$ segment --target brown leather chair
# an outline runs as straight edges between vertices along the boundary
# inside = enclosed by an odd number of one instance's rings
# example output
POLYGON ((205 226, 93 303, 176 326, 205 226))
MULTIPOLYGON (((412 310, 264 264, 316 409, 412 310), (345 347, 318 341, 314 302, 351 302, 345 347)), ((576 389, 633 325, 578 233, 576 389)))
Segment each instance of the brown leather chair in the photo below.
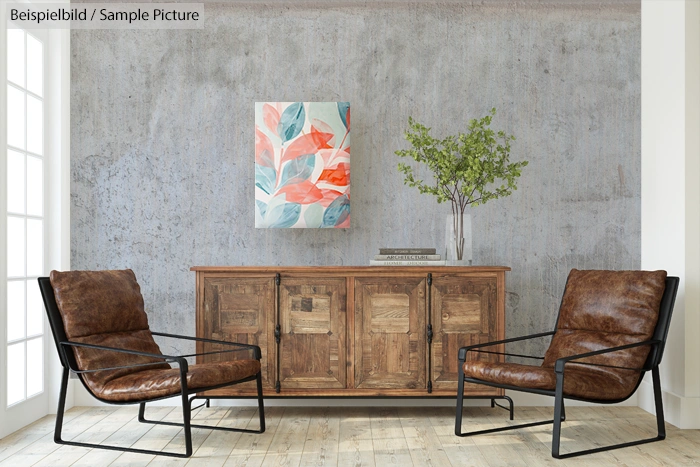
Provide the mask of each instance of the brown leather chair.
POLYGON ((258 346, 154 332, 150 331, 141 293, 133 271, 128 270, 51 272, 50 276, 38 279, 45 306, 63 370, 54 437, 55 443, 87 447, 178 457, 189 457, 192 453, 191 427, 239 432, 262 433, 265 427, 260 358, 261 352, 258 346), (140 422, 184 427, 186 446, 185 453, 166 452, 66 441, 61 436, 69 371, 75 372, 86 389, 98 400, 112 404, 140 404, 138 418, 140 422), (252 380, 257 382, 260 429, 254 430, 192 424, 190 420, 192 394, 252 380), (223 362, 188 365, 186 358, 198 355, 164 355, 154 340, 153 336, 203 342, 222 349, 211 353, 219 353, 223 362), (183 423, 152 421, 145 418, 145 403, 176 396, 182 397, 183 423), (176 364, 176 368, 171 368, 170 363, 176 364))
POLYGON ((666 340, 679 281, 678 277, 667 277, 666 271, 585 271, 573 269, 569 275, 561 303, 556 326, 554 331, 464 347, 459 351, 459 381, 455 430, 456 436, 469 436, 553 423, 552 457, 564 458, 657 441, 665 439, 665 431, 659 373, 659 368, 666 340), (564 398, 597 403, 616 403, 626 400, 636 391, 646 371, 652 371, 658 433, 656 437, 560 455, 561 422, 565 419, 564 398), (464 382, 545 395, 554 396, 554 420, 544 421, 463 433, 462 428, 464 382), (490 350, 485 347, 538 338, 553 336, 544 357, 521 355, 490 350), (466 359, 479 352, 543 360, 540 366, 466 359))

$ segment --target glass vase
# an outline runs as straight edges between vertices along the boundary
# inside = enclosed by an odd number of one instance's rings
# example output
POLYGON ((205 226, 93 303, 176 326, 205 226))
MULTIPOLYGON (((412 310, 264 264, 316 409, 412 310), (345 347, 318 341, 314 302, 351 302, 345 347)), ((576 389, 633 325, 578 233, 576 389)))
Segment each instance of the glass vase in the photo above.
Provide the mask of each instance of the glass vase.
POLYGON ((458 212, 453 215, 448 215, 446 219, 445 232, 445 255, 446 265, 465 266, 471 265, 472 261, 472 245, 471 216, 462 212, 458 212))

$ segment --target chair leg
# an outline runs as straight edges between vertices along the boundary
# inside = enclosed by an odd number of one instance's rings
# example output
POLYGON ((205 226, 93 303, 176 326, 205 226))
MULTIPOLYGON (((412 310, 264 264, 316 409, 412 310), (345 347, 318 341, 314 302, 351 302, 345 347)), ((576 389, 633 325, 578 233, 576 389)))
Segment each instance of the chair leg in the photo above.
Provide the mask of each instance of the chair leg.
POLYGON ((511 421, 514 420, 514 404, 512 398, 511 398, 508 396, 504 395, 503 397, 508 401, 509 405, 509 416, 511 421))
MULTIPOLYGON (((65 409, 65 403, 69 373, 68 369, 64 368, 62 379, 56 418, 56 423, 54 435, 54 440, 56 444, 68 445, 81 447, 102 449, 115 451, 139 453, 153 455, 159 455, 182 458, 191 456, 191 442, 190 445, 190 452, 185 454, 172 452, 140 449, 122 447, 98 444, 67 441, 62 439, 62 428, 65 409)), ((145 409, 145 404, 141 403, 139 409, 139 421, 142 421, 145 409)))
MULTIPOLYGON (((522 428, 526 428, 544 425, 553 423, 553 420, 547 420, 515 425, 506 426, 490 429, 467 432, 462 432, 462 423, 464 378, 461 368, 460 370, 458 384, 457 402, 455 424, 455 436, 465 437, 513 430, 522 428)), ((511 398, 507 396, 503 396, 509 403, 510 420, 513 420, 513 402, 511 398)), ((492 400, 492 406, 499 405, 492 400)), ((562 415, 559 416, 563 418, 563 401, 562 404, 562 415)), ((564 420, 560 417, 560 421, 564 420)))
POLYGON ((66 397, 69 372, 68 368, 64 368, 62 376, 61 385, 58 404, 57 411, 55 429, 54 436, 54 440, 56 444, 63 444, 62 435, 62 429, 65 407, 65 401, 66 397))
POLYGON ((562 422, 567 420, 566 419, 565 406, 565 402, 563 398, 562 397, 561 406, 561 416, 560 418, 562 422))
POLYGON ((455 428, 455 435, 459 436, 463 436, 462 431, 462 421, 464 389, 464 379, 463 368, 462 366, 464 362, 460 360, 459 364, 458 385, 457 398, 456 405, 455 428))
POLYGON ((146 423, 147 421, 145 418, 145 411, 146 403, 140 403, 139 406, 138 418, 137 418, 140 423, 146 423))
POLYGON ((192 441, 191 428, 190 424, 191 420, 190 400, 188 398, 184 388, 183 389, 181 397, 182 401, 183 425, 185 438, 186 452, 185 456, 190 457, 193 451, 192 446, 192 441))
MULTIPOLYGON (((182 396, 183 400, 182 404, 183 408, 187 407, 187 418, 183 419, 183 423, 150 420, 145 418, 145 403, 140 404, 138 422, 158 425, 179 426, 185 428, 186 442, 188 437, 188 431, 187 427, 207 429, 223 431, 248 433, 259 434, 264 432, 266 428, 265 423, 262 380, 261 371, 256 376, 258 405, 260 421, 260 426, 259 430, 226 427, 195 424, 191 424, 191 404, 198 396, 194 396, 189 399, 184 395, 182 396)), ((208 397, 206 400, 209 401, 208 397)))
POLYGON ((556 385, 555 392, 554 413, 552 441, 552 456, 559 459, 560 440, 561 426, 564 408, 563 399, 563 380, 564 376, 563 373, 556 373, 556 385))
POLYGON ((659 372, 658 365, 652 369, 652 376, 655 404, 657 423, 657 433, 658 431, 657 440, 664 440, 666 437, 664 414, 659 372))
POLYGON ((259 423, 260 428, 259 433, 264 433, 266 428, 265 422, 264 407, 263 395, 262 376, 260 371, 257 375, 256 380, 257 389, 258 397, 259 423))
MULTIPOLYGON (((583 450, 564 454, 559 454, 559 449, 560 431, 557 430, 557 425, 555 422, 555 429, 553 433, 552 456, 558 459, 562 459, 606 451, 649 443, 664 440, 666 435, 665 430, 662 397, 658 365, 652 369, 652 376, 658 434, 654 437, 628 442, 611 445, 587 450, 583 450)), ((556 395, 555 398, 555 415, 559 404, 563 415, 563 400, 558 404, 556 395)), ((557 395, 560 393, 559 374, 557 376, 557 395)), ((563 380, 561 386, 563 388, 563 380)))
POLYGON ((511 421, 514 420, 514 405, 512 399, 506 395, 498 396, 491 398, 491 408, 495 408, 496 406, 509 411, 509 417, 511 421), (509 403, 509 407, 506 407, 500 404, 495 401, 496 397, 500 399, 505 399, 509 403))

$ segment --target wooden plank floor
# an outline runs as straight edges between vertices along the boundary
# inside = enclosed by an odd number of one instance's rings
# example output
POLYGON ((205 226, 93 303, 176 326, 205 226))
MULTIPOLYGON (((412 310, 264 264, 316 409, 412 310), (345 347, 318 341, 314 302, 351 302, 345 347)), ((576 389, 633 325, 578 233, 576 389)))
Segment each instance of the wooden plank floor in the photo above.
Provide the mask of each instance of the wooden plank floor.
MULTIPOLYGON (((193 429, 194 454, 189 460, 57 445, 53 443, 54 416, 47 416, 27 427, 0 440, 0 466, 174 466, 354 466, 504 466, 700 466, 700 430, 681 430, 667 424, 667 437, 665 441, 567 460, 555 460, 550 456, 551 426, 541 426, 518 431, 464 438, 453 436, 454 414, 451 408, 409 407, 344 407, 270 407, 267 411, 267 431, 260 435, 193 429)), ((180 428, 142 424, 136 422, 137 407, 115 408, 79 408, 68 410, 65 418, 64 438, 84 442, 102 442, 116 445, 158 450, 184 450, 184 438, 180 428)), ((654 435, 655 420, 653 416, 636 407, 567 407, 567 419, 562 428, 562 452, 595 447, 654 435)), ((552 417, 551 409, 531 407, 516 408, 516 421, 508 422, 505 410, 482 407, 465 408, 464 423, 471 429, 484 429, 506 423, 523 423, 552 417)), ((193 413, 193 422, 232 427, 258 427, 257 410, 250 407, 213 407, 196 409, 193 413)), ((154 407, 147 410, 147 418, 178 421, 180 408, 154 407)))

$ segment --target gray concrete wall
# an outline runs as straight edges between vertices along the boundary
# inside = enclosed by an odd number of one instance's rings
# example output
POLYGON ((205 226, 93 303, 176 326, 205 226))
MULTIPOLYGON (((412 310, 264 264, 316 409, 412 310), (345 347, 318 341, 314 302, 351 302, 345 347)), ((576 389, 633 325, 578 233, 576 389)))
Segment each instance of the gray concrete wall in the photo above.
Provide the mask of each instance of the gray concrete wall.
MULTIPOLYGON (((551 329, 569 268, 638 268, 640 264, 640 10, 638 2, 615 4, 585 1, 522 3, 495 1, 478 6, 449 3, 350 3, 321 8, 313 4, 207 5, 207 28, 197 31, 73 31, 71 37, 72 269, 133 268, 141 284, 153 329, 190 334, 194 332, 194 265, 364 265, 382 246, 444 246, 444 219, 451 209, 403 185, 394 150, 406 147, 402 137, 409 114, 430 127, 439 136, 464 130, 468 119, 484 115, 494 106, 499 110, 493 126, 516 135, 511 157, 530 161, 513 196, 472 209, 475 264, 508 265, 507 334, 511 336, 551 329), (255 230, 253 209, 254 101, 350 101, 352 105, 352 227, 347 230, 255 230)), ((542 351, 544 342, 521 346, 520 351, 542 351)))

